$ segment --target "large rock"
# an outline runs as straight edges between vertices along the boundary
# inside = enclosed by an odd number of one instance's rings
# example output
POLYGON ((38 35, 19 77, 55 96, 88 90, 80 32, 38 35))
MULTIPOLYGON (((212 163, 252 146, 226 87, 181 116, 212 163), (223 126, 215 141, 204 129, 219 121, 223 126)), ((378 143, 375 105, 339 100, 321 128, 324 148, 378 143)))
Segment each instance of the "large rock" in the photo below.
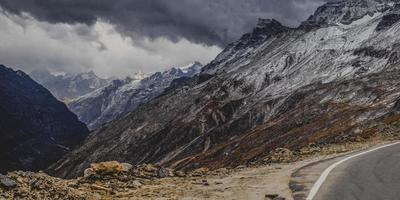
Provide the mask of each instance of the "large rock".
POLYGON ((132 168, 132 165, 131 165, 127 163, 120 163, 116 161, 108 161, 110 162, 92 163, 90 166, 91 171, 92 171, 97 174, 103 175, 108 174, 117 174, 127 172, 132 168))

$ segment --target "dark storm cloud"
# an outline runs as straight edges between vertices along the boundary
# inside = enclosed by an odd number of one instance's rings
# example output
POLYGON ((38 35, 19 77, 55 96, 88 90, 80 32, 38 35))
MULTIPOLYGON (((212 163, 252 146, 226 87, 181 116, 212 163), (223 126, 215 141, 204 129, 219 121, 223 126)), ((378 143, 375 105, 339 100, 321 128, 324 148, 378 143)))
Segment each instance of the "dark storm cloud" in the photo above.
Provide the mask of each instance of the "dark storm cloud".
MULTIPOLYGON (((239 37, 245 32, 249 31, 254 25, 257 18, 275 18, 288 25, 294 26, 303 20, 315 10, 324 0, 0 0, 0 5, 4 10, 15 14, 28 13, 39 20, 54 23, 83 23, 89 25, 93 25, 98 19, 114 24, 119 32, 132 37, 141 37, 145 36, 150 38, 165 37, 173 41, 177 41, 181 38, 185 38, 192 42, 223 46, 239 37)), ((84 30, 81 34, 85 34, 84 30)))

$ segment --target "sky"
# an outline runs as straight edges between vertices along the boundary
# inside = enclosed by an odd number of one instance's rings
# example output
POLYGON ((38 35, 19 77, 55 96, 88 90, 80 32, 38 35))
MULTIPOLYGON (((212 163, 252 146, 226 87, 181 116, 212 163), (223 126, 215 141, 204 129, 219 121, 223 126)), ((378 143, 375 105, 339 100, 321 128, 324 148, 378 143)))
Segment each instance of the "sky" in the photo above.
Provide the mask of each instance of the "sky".
POLYGON ((15 68, 29 72, 33 70, 46 69, 52 72, 80 73, 92 70, 101 77, 122 77, 138 72, 150 73, 173 67, 186 65, 194 61, 199 61, 206 65, 228 44, 235 41, 243 34, 252 30, 256 23, 258 18, 273 18, 288 26, 296 26, 314 12, 316 8, 322 4, 324 0, 176 0, 0 0, 0 63, 15 68))

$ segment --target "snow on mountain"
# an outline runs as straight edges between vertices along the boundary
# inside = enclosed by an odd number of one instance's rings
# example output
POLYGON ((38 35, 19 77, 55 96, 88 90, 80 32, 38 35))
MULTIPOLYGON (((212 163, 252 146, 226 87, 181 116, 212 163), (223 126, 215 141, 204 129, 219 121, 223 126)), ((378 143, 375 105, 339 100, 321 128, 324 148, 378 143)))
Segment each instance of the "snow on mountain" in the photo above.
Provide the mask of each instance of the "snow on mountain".
POLYGON ((105 123, 109 122, 133 110, 143 103, 147 102, 163 93, 165 89, 169 87, 174 80, 186 77, 190 78, 199 73, 202 67, 201 63, 196 62, 186 66, 170 69, 163 72, 157 72, 147 77, 139 74, 135 79, 129 78, 122 80, 115 80, 106 86, 81 97, 69 103, 68 106, 74 113, 78 115, 79 119, 87 124, 90 129, 94 129, 99 127, 105 123))
POLYGON ((108 84, 111 80, 100 78, 92 71, 86 73, 74 74, 64 74, 54 75, 46 70, 35 70, 30 73, 30 75, 33 79, 38 82, 51 91, 54 96, 63 101, 67 102, 71 100, 91 92, 104 86, 108 84))
POLYGON ((276 148, 287 148, 296 152, 309 145, 320 146, 335 143, 342 143, 366 139, 400 132, 398 125, 400 117, 400 33, 399 0, 349 0, 329 3, 322 6, 305 22, 299 28, 288 28, 273 20, 260 20, 255 30, 227 47, 214 61, 204 67, 199 75, 183 87, 177 87, 145 104, 93 133, 84 145, 67 156, 59 162, 68 161, 64 166, 50 171, 57 175, 69 177, 78 176, 91 162, 112 158, 131 163, 155 163, 180 169, 191 169, 201 167, 217 168, 251 163, 268 157, 276 148))

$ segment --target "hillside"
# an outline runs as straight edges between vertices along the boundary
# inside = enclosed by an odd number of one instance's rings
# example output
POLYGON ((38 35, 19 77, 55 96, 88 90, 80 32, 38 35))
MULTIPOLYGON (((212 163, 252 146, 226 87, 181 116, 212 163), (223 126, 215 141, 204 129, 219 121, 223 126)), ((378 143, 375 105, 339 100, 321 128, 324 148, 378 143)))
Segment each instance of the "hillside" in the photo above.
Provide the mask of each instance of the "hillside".
POLYGON ((46 168, 82 142, 89 132, 85 125, 72 113, 68 109, 65 104, 59 101, 46 89, 34 81, 22 71, 15 71, 0 64, 0 161, 0 171, 1 173, 13 170, 42 170, 46 168))

